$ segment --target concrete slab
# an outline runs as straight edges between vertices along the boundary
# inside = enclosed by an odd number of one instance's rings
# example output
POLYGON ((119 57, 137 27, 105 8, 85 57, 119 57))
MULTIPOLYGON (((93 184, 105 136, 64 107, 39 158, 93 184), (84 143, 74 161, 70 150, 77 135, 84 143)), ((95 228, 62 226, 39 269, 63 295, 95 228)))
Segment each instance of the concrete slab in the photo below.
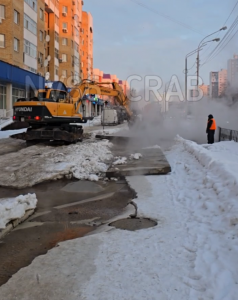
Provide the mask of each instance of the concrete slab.
MULTIPOLYGON (((113 162, 106 173, 106 177, 110 178, 114 177, 118 178, 127 176, 146 175, 163 175, 167 174, 171 171, 171 167, 164 154, 160 147, 152 148, 146 148, 141 145, 137 144, 137 139, 126 136, 114 136, 110 135, 109 138, 114 144, 112 151, 114 156, 123 157, 127 157, 127 163, 122 165, 113 165, 113 162), (142 154, 142 157, 138 159, 131 159, 130 156, 136 153, 142 154), (126 145, 122 144, 126 140, 126 145)), ((102 137, 107 139, 107 136, 102 137)))

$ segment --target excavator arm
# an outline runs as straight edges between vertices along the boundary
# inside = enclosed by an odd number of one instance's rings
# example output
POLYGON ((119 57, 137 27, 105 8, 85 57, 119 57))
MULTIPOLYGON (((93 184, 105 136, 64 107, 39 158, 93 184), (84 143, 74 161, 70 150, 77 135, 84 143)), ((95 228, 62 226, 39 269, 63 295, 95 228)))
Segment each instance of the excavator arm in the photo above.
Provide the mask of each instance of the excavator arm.
POLYGON ((128 97, 124 94, 119 84, 114 82, 110 82, 100 83, 92 81, 87 80, 83 80, 80 84, 76 86, 71 90, 70 95, 73 100, 74 103, 78 103, 77 104, 76 112, 78 110, 82 102, 83 95, 92 94, 112 96, 113 96, 117 103, 125 108, 128 116, 128 119, 132 119, 133 115, 132 111, 130 110, 129 101, 128 97), (112 86, 112 88, 108 87, 108 84, 112 86))

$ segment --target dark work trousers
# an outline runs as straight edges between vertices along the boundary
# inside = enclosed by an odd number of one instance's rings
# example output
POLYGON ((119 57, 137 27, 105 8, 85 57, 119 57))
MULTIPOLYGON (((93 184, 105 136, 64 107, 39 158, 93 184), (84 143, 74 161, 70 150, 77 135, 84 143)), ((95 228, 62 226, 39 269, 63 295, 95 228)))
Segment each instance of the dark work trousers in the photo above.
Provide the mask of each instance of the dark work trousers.
POLYGON ((208 130, 207 136, 208 140, 208 144, 213 144, 214 142, 214 140, 215 130, 208 130))

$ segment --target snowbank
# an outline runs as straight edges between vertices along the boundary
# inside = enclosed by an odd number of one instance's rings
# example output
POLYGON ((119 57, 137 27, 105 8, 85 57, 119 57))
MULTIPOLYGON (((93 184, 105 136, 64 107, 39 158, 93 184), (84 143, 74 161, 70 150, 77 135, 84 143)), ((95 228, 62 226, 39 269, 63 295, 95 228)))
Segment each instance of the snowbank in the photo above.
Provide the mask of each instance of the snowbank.
POLYGON ((43 145, 39 145, 20 150, 16 153, 10 153, 0 157, 0 185, 21 188, 28 187, 47 180, 56 180, 65 176, 70 177, 74 177, 78 179, 98 180, 99 175, 107 170, 107 160, 113 158, 110 149, 111 145, 108 141, 104 140, 103 141, 95 142, 85 141, 81 143, 74 145, 58 147, 52 147, 43 145))
POLYGON ((26 131, 28 129, 21 129, 19 130, 11 130, 1 131, 0 129, 0 139, 7 138, 9 138, 11 135, 21 133, 26 131))
POLYGON ((26 211, 32 209, 36 209, 37 199, 35 194, 29 194, 27 195, 21 195, 15 198, 12 198, 0 199, 0 229, 4 229, 8 223, 12 220, 17 219, 23 217, 26 211))

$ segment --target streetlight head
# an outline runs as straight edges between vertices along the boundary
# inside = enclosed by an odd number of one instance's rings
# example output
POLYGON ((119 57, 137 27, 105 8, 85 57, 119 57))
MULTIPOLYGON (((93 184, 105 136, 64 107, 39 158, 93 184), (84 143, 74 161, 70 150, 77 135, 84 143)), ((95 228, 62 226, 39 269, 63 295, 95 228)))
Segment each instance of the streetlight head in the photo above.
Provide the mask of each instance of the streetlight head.
POLYGON ((221 28, 220 31, 228 29, 227 28, 227 26, 225 26, 221 28))
POLYGON ((213 39, 213 41, 218 42, 220 41, 220 38, 217 38, 213 39))

